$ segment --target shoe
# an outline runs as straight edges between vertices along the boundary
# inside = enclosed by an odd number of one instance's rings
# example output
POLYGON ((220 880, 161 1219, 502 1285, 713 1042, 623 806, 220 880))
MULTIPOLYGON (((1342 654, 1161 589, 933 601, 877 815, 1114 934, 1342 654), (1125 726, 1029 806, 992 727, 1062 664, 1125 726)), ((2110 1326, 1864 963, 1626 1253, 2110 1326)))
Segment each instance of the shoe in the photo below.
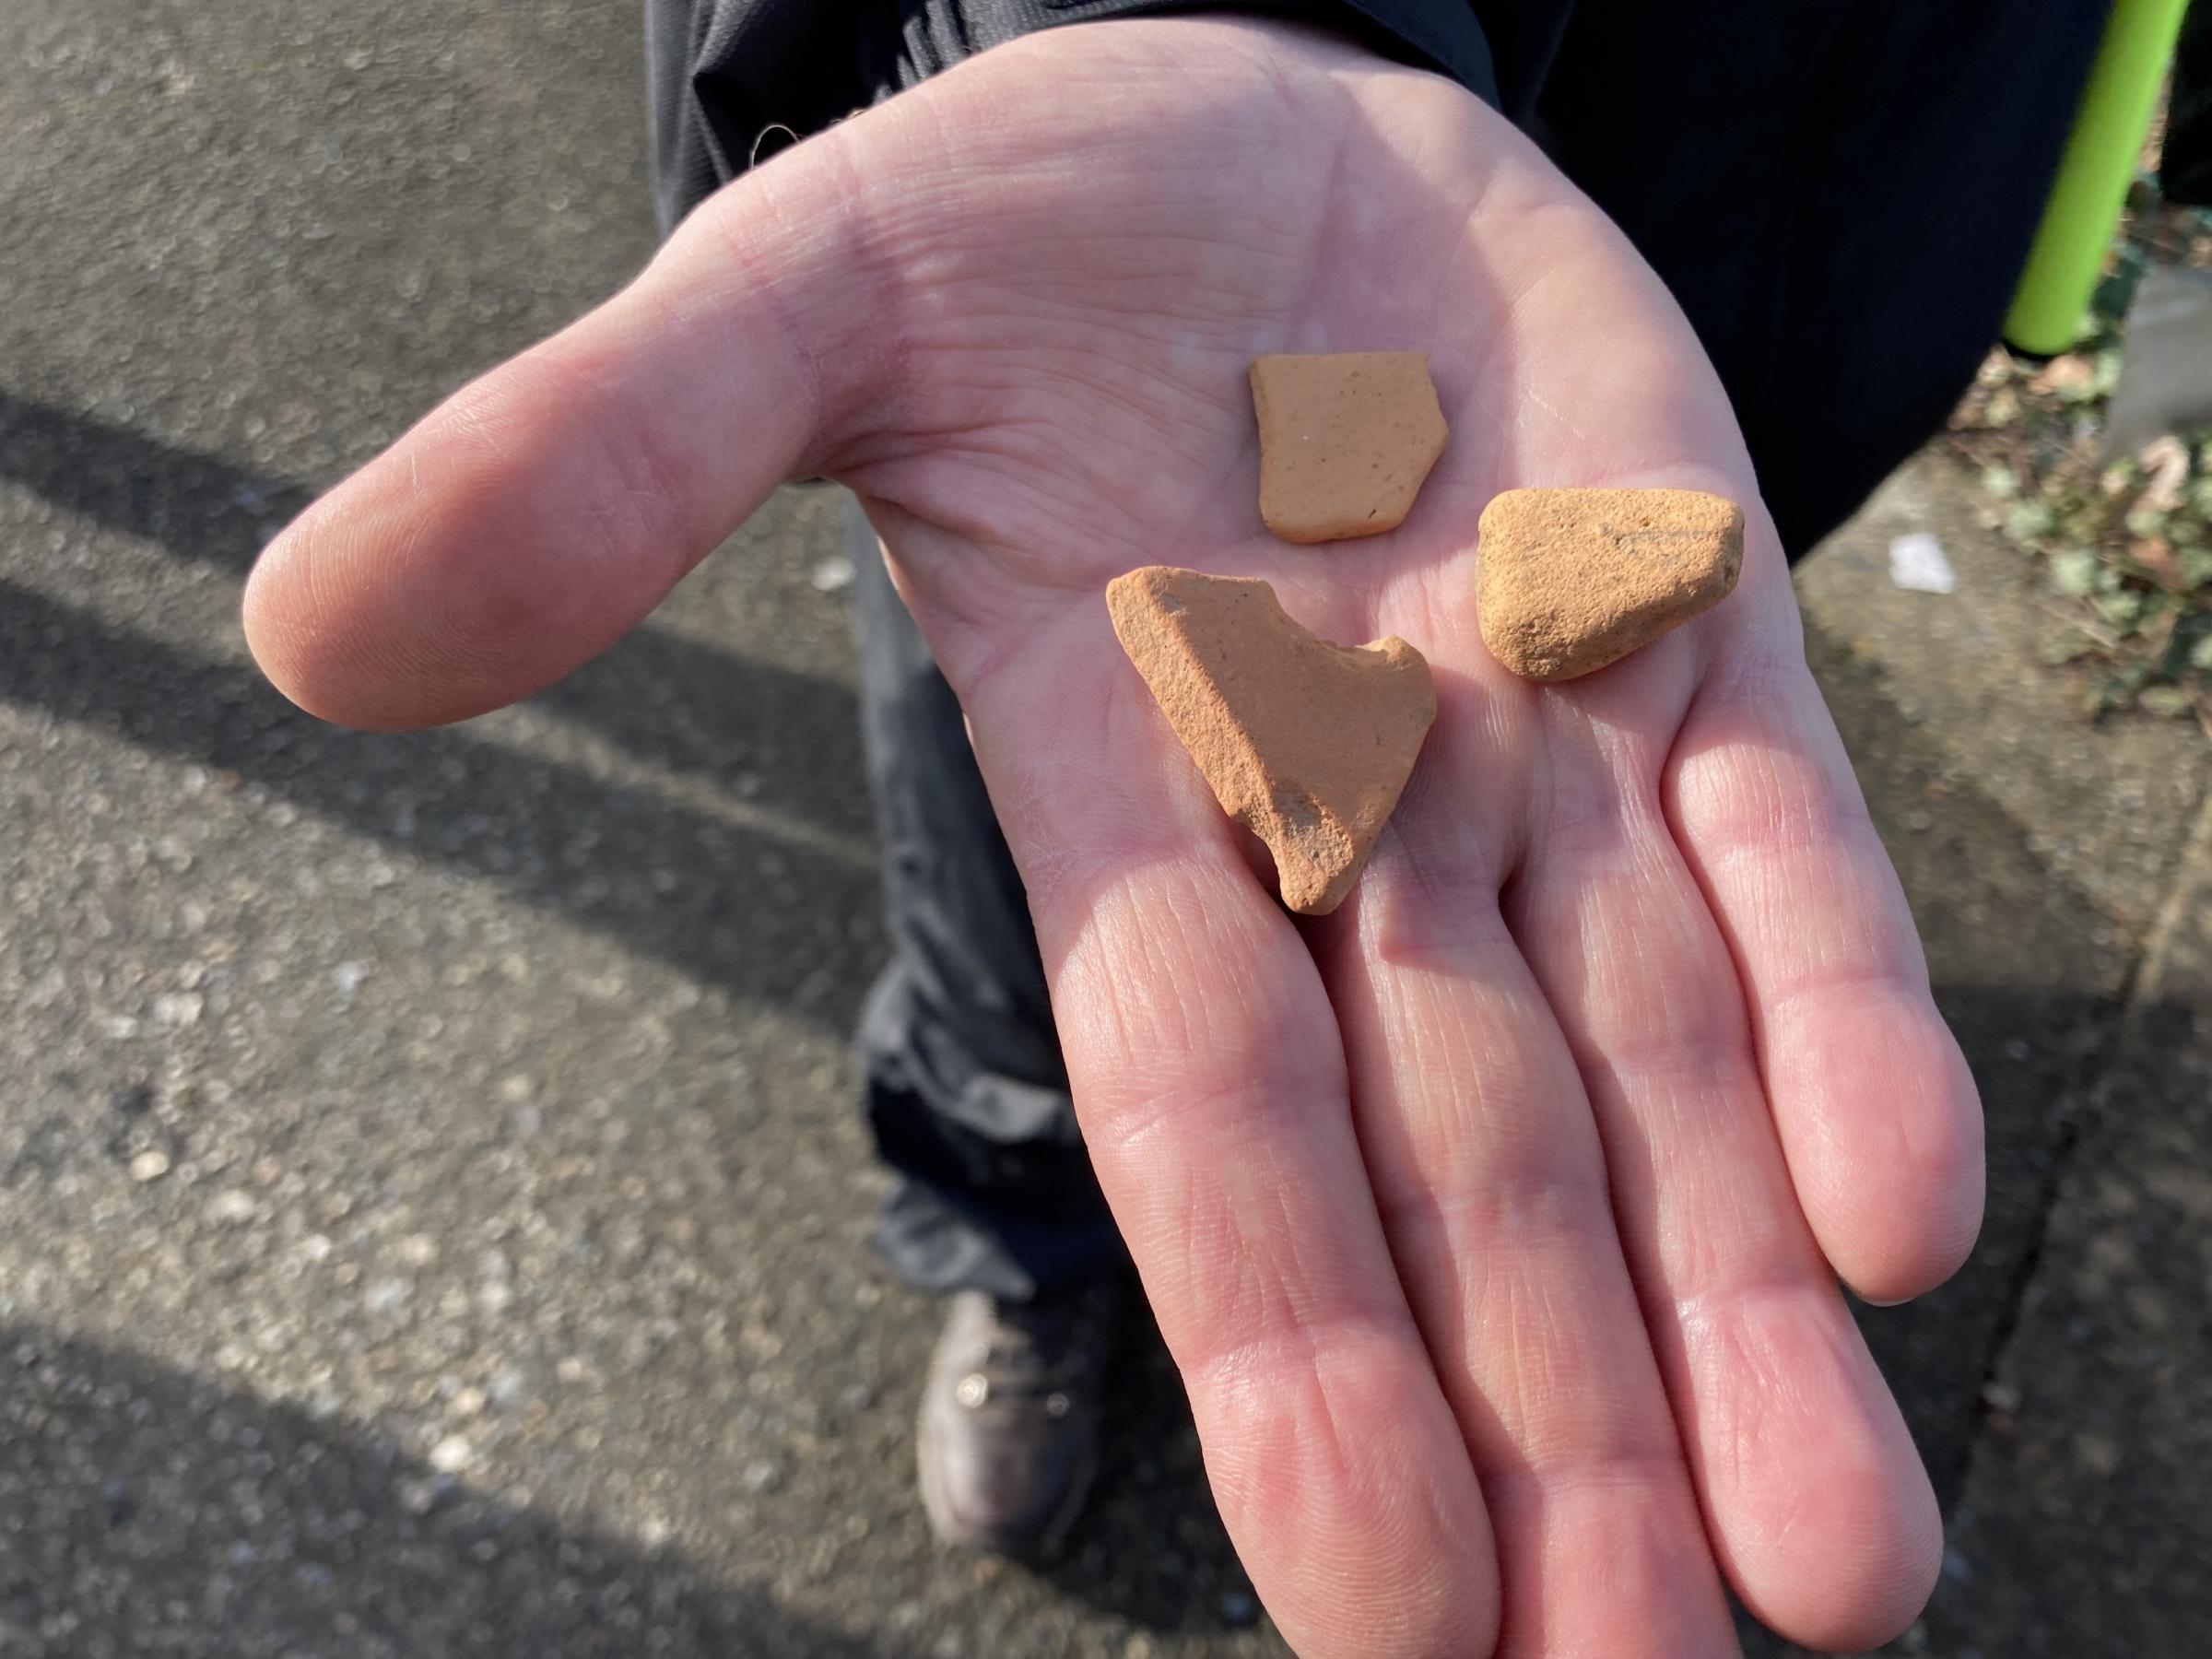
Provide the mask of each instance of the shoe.
POLYGON ((1111 1356, 1116 1293, 1096 1288, 1021 1303, 1000 1301, 975 1290, 957 1294, 930 1364, 917 1425, 919 1486, 933 1532, 957 1547, 1032 1561, 1051 1557, 1081 1511, 1096 1472, 1103 1379, 1111 1356))

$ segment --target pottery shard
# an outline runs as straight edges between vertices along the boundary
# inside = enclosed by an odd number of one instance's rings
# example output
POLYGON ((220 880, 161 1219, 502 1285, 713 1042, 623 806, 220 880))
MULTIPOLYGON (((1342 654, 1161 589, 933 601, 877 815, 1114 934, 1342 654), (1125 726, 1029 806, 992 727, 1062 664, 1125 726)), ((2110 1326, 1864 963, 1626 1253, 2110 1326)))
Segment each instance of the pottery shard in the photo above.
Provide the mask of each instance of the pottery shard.
POLYGON ((1347 897, 1400 795, 1436 712, 1429 666, 1418 653, 1396 637, 1357 649, 1321 641, 1284 614, 1269 583, 1155 565, 1131 572, 1108 585, 1108 604, 1118 639, 1226 811, 1258 835, 1274 854, 1283 901, 1300 913, 1326 914, 1347 897))
POLYGON ((1482 636, 1496 659, 1518 676, 1547 682, 1572 679, 1611 664, 1725 598, 1737 580, 1743 553, 1744 518, 1739 507, 1724 498, 1688 489, 1561 488, 1513 489, 1494 498, 1479 518, 1479 615, 1482 636))
POLYGON ((1321 355, 1270 355, 1254 359, 1250 372, 1261 452, 1260 512, 1272 533, 1292 543, 1308 544, 1382 534, 1402 524, 1446 441, 1448 429, 1422 353, 1383 352, 1321 355))

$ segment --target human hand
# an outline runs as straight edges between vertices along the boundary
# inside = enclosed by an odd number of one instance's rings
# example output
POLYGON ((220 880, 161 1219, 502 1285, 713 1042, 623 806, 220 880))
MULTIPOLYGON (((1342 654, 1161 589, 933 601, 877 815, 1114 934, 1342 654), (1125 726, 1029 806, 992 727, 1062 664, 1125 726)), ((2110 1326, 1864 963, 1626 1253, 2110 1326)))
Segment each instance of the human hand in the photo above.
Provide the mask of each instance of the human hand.
POLYGON ((613 642, 786 477, 828 473, 861 492, 922 629, 969 712, 982 771, 1030 893, 1086 1141, 1189 1392, 1222 1516, 1278 1627, 1303 1654, 1690 1654, 1732 1648, 1721 1580, 1784 1634, 1818 1645, 1870 1645, 1905 1625, 1933 1583, 1940 1535, 1924 1475, 1833 1279, 1886 1300, 1928 1288, 1961 1262, 1979 1223, 1980 1119, 1970 1078, 1930 1001, 1913 928, 1803 657, 1786 571, 1722 390, 1671 300, 1615 229, 1503 121, 1451 85, 1295 29, 1185 19, 1113 22, 1030 36, 793 149, 706 204, 624 294, 460 393, 274 543, 247 592, 249 639, 276 685, 318 714, 379 728, 460 719, 535 691, 613 642), (1112 575, 1160 562, 1269 579, 1297 618, 1336 641, 1402 634, 1433 667, 1440 713, 1396 815, 1351 900, 1317 922, 1284 913, 1115 642, 1101 594, 1112 575), (1564 484, 1694 486, 1739 500, 1751 526, 1737 594, 1698 621, 1586 681, 1538 688, 1500 670, 1477 632, 1475 524, 1500 489, 1564 484), (1426 349, 1454 434, 1405 527, 1374 542, 1294 549, 1260 529, 1246 364, 1265 351, 1426 349))

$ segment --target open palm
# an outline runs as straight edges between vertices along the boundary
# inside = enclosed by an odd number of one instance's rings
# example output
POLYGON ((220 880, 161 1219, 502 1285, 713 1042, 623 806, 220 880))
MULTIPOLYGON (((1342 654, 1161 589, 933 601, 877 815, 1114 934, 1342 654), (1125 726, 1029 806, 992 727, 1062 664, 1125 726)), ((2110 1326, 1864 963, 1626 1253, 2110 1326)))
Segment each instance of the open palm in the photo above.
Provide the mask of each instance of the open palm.
POLYGON ((1273 25, 1119 21, 1030 36, 797 147, 708 203, 630 290, 460 394, 302 518, 264 559, 247 597, 251 640, 274 679, 308 708, 353 724, 408 726, 469 715, 534 691, 613 641, 786 477, 829 472, 863 495, 912 609, 969 713, 979 758, 1030 897, 1085 1137, 1190 1394, 1223 1517, 1279 1627, 1307 1654, 1710 1654, 1731 1647, 1722 1580, 1784 1633, 1821 1645, 1876 1642, 1909 1620, 1932 1583, 1938 1533, 1925 1478, 1834 1281, 1896 1300, 1946 1277, 1971 1243, 1981 1204, 1979 1120, 1970 1080, 1930 1001, 1912 924, 1802 656, 1784 567, 1723 393, 1670 298, 1610 225, 1505 124, 1453 86, 1273 25), (1287 915, 1117 647, 1101 594, 1114 574, 1159 562, 1270 579, 1291 615, 1330 640, 1405 636, 1434 668, 1440 714, 1402 803, 1353 899, 1324 921, 1287 915), (1690 485, 1744 503, 1751 530, 1738 594, 1698 622, 1587 681, 1536 688, 1498 668, 1476 629, 1476 519, 1500 488, 1564 484, 1690 485), (1425 349, 1454 436, 1404 528, 1368 542, 1291 548, 1260 529, 1245 365, 1259 352, 1425 349))

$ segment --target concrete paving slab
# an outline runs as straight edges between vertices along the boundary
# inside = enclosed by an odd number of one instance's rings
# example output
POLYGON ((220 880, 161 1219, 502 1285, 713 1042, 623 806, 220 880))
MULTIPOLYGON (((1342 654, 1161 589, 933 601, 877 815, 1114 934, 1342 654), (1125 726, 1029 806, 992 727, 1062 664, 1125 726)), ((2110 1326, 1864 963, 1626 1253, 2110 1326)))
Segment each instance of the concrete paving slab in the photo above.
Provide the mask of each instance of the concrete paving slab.
POLYGON ((2116 1053, 2052 1213, 2015 1331, 1984 1395, 1989 1414, 1952 1526, 1946 1584, 1931 1618, 1932 1649, 1965 1659, 2092 1653, 2181 1655, 2204 1652, 2212 1630, 2212 1509, 2205 1486, 2212 1455, 2212 807, 2201 818, 2185 874, 2170 897, 2137 979, 2116 1053))
MULTIPOLYGON (((2034 566, 1979 522, 1968 479, 1934 451, 1911 463, 1798 573, 1810 655, 1921 926, 1938 1001, 1959 1036, 1984 1097, 1990 1194, 1983 1234, 1970 1264, 1948 1286, 1908 1308, 1859 1310, 1860 1323, 1900 1401, 1946 1507, 1972 1512, 1968 1474, 2006 1397, 1997 1367, 2051 1268, 2046 1232, 2055 1194, 2082 1167, 2081 1135, 2107 1110, 2158 1112, 2159 1093, 2112 1072, 2123 1017, 2145 948, 2170 910, 2212 781, 2212 751, 2193 728, 2138 720, 2091 727, 2073 707, 2065 680, 2041 666, 2044 642, 2058 624, 2043 607, 2034 566), (1888 546, 1896 535, 1936 534, 1958 577, 1952 595, 1909 592, 1890 582, 1888 546)), ((1929 1619, 1894 1651, 1961 1655, 1973 1644, 1971 1622, 1953 1611, 1957 1571, 1942 1584, 1929 1619)), ((2077 1546, 2073 1518, 2048 1513, 2035 1520, 2042 1547, 2056 1553, 2077 1546)), ((2030 1570, 2018 1583, 2023 1604, 2065 1623, 2055 1586, 2039 1586, 2030 1570)), ((1747 1630, 1752 1653, 1793 1651, 1747 1630)))
POLYGON ((2171 886, 2182 846, 2212 780, 2212 751, 2193 727, 2138 720, 2093 728, 2074 711, 2064 678, 2041 666, 2042 644, 2056 623, 2041 606, 2033 566, 1977 520, 1967 480, 1941 454, 1913 461, 1803 567, 1798 581, 1811 657, 1921 926, 1935 986, 1984 1092, 1990 1173, 1988 1219, 1971 1266, 1947 1288, 1910 1309, 1865 1312, 1864 1320, 1946 1497, 1956 1489, 1979 1415, 1977 1393, 2029 1269, 2054 1171, 2081 1117, 2142 939, 2171 886), (1952 595, 1904 591, 1890 582, 1887 547, 1897 535, 1937 535, 1959 578, 1952 595))
POLYGON ((1802 571, 1798 589, 1810 625, 1880 685, 1904 725, 2019 826, 2029 852, 2111 921, 2092 946, 2136 947, 2170 886, 2178 853, 2206 782, 2206 745, 2193 723, 2134 719, 2088 726, 2067 677, 2041 666, 2065 629, 2036 573, 2041 567, 1981 523, 1978 495, 1942 453, 1930 452, 1900 470, 1846 528, 1830 538, 1802 571), (1911 534, 1933 534, 1946 548, 1959 579, 1955 594, 1943 595, 1900 590, 1888 577, 1890 542, 1911 534))

